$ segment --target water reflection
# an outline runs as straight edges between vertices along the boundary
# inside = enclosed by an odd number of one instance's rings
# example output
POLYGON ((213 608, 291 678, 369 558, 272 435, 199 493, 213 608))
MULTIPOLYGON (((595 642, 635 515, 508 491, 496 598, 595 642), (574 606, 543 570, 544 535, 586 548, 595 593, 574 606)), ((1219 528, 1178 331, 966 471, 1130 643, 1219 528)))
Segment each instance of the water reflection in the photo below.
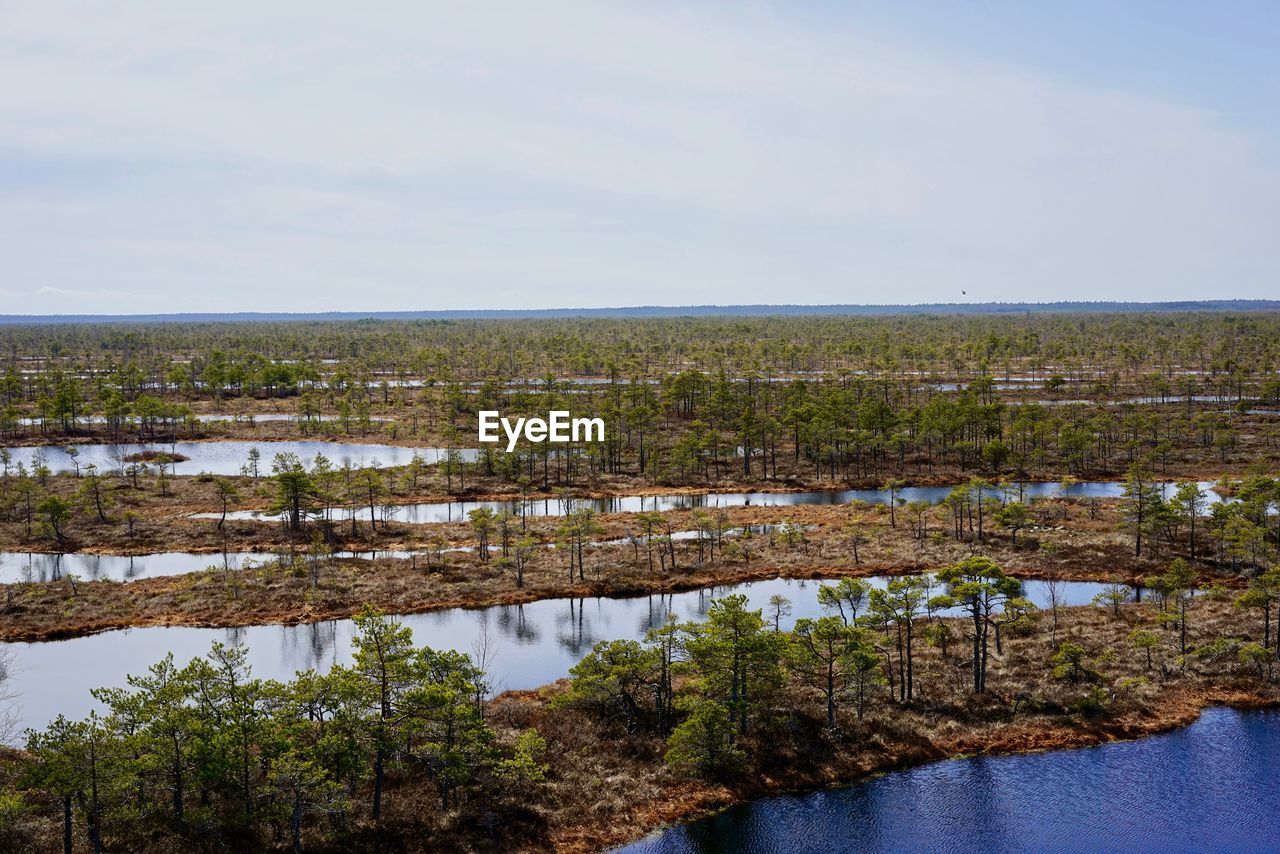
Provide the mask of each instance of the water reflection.
MULTIPOLYGON (((272 458, 278 453, 292 453, 309 466, 318 453, 326 456, 336 468, 348 463, 357 467, 378 463, 383 466, 406 466, 417 453, 426 463, 439 463, 448 449, 436 448, 417 448, 377 444, 319 441, 211 441, 199 442, 96 444, 75 445, 77 454, 74 458, 67 453, 67 446, 21 447, 9 449, 14 467, 21 462, 30 470, 38 454, 52 472, 70 472, 93 463, 101 471, 119 471, 128 465, 126 458, 147 452, 182 456, 187 460, 167 466, 169 472, 181 475, 194 475, 202 472, 220 475, 239 475, 248 462, 250 449, 257 449, 260 455, 259 469, 264 475, 270 472, 272 458)), ((474 449, 460 449, 463 460, 474 461, 479 453, 474 449)))
MULTIPOLYGON (((269 566, 277 562, 288 563, 294 555, 305 556, 304 552, 219 552, 205 553, 167 552, 130 555, 100 555, 80 553, 38 553, 0 552, 0 583, 61 581, 71 576, 84 581, 108 580, 125 582, 145 578, 188 574, 213 569, 228 572, 256 566, 269 566)), ((412 559, 420 553, 400 550, 361 552, 335 552, 332 556, 337 559, 358 558, 368 559, 389 558, 412 559)), ((448 550, 461 551, 466 547, 448 550)))
MULTIPOLYGON (((908 502, 922 500, 938 505, 950 494, 953 486, 916 486, 895 490, 892 495, 885 489, 822 490, 784 493, 750 492, 616 496, 601 498, 434 502, 393 506, 389 518, 408 523, 441 523, 466 521, 469 511, 486 507, 497 513, 507 512, 515 516, 562 516, 571 510, 589 508, 599 513, 629 513, 755 506, 839 505, 859 501, 869 504, 888 504, 891 498, 908 502)), ((1008 484, 1001 488, 1010 499, 1027 501, 1037 498, 1065 497, 1075 499, 1121 497, 1124 484, 1114 481, 1083 481, 1070 483, 1050 482, 1008 484)), ((277 518, 254 511, 236 511, 227 516, 236 520, 277 518)), ((1222 500, 1213 489, 1215 482, 1203 481, 1199 485, 1207 494, 1207 504, 1222 500)), ((332 511, 336 518, 349 519, 352 509, 343 508, 332 511)), ((1171 496, 1177 487, 1172 481, 1161 485, 1166 497, 1171 496)), ((192 518, 218 518, 218 513, 199 513, 192 518)))
POLYGON ((130 581, 142 578, 198 572, 210 567, 232 570, 239 569, 253 562, 272 560, 272 554, 246 552, 204 553, 167 552, 135 555, 98 555, 78 553, 55 554, 41 553, 0 552, 0 583, 29 582, 56 582, 71 576, 87 581, 101 580, 130 581))
MULTIPOLYGON (((797 618, 822 616, 816 593, 819 582, 773 579, 733 585, 622 599, 600 598, 564 598, 478 609, 457 609, 402 617, 418 644, 470 653, 482 642, 489 646, 491 678, 496 689, 536 687, 560 679, 600 639, 642 639, 645 632, 671 618, 681 621, 703 621, 712 601, 734 592, 748 596, 749 607, 766 609, 771 595, 783 595, 792 601, 792 613, 781 620, 781 627, 788 630, 797 618)), ((162 627, 115 631, 69 640, 7 645, 15 651, 20 666, 11 686, 19 695, 20 724, 38 726, 60 713, 80 717, 92 708, 89 688, 124 685, 127 674, 140 673, 170 650, 180 662, 205 653, 214 640, 245 645, 255 675, 283 680, 306 668, 324 669, 351 659, 352 620, 339 620, 321 623, 218 629, 162 627)), ((1061 604, 1086 604, 1102 590, 1103 585, 1087 582, 1064 582, 1061 604)), ((1028 581, 1023 594, 1043 608, 1049 601, 1044 582, 1028 581)), ((888 578, 867 579, 882 587, 888 578)))

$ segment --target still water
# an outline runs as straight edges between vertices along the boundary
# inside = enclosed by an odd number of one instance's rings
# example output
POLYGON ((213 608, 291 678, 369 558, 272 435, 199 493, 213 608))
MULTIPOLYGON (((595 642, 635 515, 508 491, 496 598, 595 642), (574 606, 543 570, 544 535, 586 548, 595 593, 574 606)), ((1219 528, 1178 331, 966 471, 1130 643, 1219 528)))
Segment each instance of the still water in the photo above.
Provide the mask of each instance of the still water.
MULTIPOLYGON (((127 555, 100 555, 81 553, 42 553, 0 552, 0 583, 61 581, 71 576, 84 581, 113 581, 126 582, 146 578, 190 574, 208 569, 221 570, 235 570, 264 565, 280 560, 289 561, 295 554, 286 550, 280 556, 273 552, 215 552, 209 553, 167 552, 127 555)), ((415 552, 385 550, 376 552, 333 552, 333 558, 411 558, 415 552)), ((466 546, 443 551, 471 551, 466 546)), ((299 552, 297 557, 305 557, 305 553, 299 552)))
MULTIPOLYGON (((682 621, 703 619, 712 600, 737 592, 748 596, 750 607, 767 610, 770 597, 778 593, 792 600, 792 613, 779 623, 785 631, 800 617, 818 617, 825 613, 817 602, 818 581, 774 579, 678 593, 631 598, 553 599, 518 605, 442 611, 401 617, 417 644, 472 653, 487 640, 490 655, 487 667, 494 690, 533 688, 564 677, 598 639, 641 639, 648 629, 662 625, 670 616, 682 621)), ((214 641, 245 644, 255 676, 285 680, 301 669, 325 669, 350 660, 353 623, 349 619, 304 625, 227 628, 156 627, 112 631, 68 640, 0 645, 15 653, 16 665, 9 687, 17 694, 13 710, 21 726, 41 727, 61 712, 72 718, 84 717, 94 706, 89 689, 124 685, 126 675, 140 673, 171 650, 180 664, 207 652, 214 641)), ((1065 582, 1061 604, 1089 603, 1104 585, 1087 582, 1065 582)), ((1042 607, 1049 603, 1043 582, 1026 581, 1023 594, 1042 607)), ((868 579, 881 587, 887 578, 868 579)))
MULTIPOLYGON (((258 467, 263 475, 270 474, 272 457, 280 453, 293 453, 309 467, 317 454, 324 454, 336 468, 347 462, 354 466, 378 464, 385 466, 406 466, 416 453, 428 463, 440 462, 447 451, 441 448, 419 448, 372 444, 318 441, 210 441, 144 444, 132 443, 75 446, 79 455, 74 461, 64 446, 26 447, 11 448, 12 465, 22 462, 29 470, 37 453, 42 455, 47 466, 54 472, 74 472, 76 462, 82 468, 92 463, 101 471, 119 471, 126 465, 124 458, 147 451, 180 455, 188 459, 168 467, 169 472, 184 475, 204 473, 220 475, 239 475, 248 459, 250 450, 256 448, 262 456, 258 467)), ((462 459, 472 461, 478 456, 476 449, 462 449, 462 459)))
POLYGON ((618 850, 620 854, 709 854, 736 851, 770 854, 786 852, 1009 852, 1274 852, 1280 849, 1280 778, 1273 761, 1280 753, 1280 711, 1246 712, 1214 707, 1188 728, 1146 739, 1083 749, 946 761, 887 775, 859 785, 800 796, 773 797, 730 809, 722 814, 665 831, 618 850))
MULTIPOLYGON (((241 423, 274 422, 297 422, 302 425, 311 422, 340 422, 344 420, 343 416, 332 414, 315 414, 304 416, 294 413, 207 413, 190 416, 200 423, 236 422, 241 423)), ((83 416, 75 419, 75 425, 99 425, 108 423, 104 416, 83 416)), ((18 418, 18 424, 25 426, 39 426, 44 419, 33 417, 18 418)), ((385 422, 395 420, 388 416, 367 416, 370 422, 385 422)), ((347 420, 357 425, 362 419, 348 416, 347 420)), ((49 419, 49 423, 57 425, 57 419, 49 419)))
POLYGON ((169 552, 133 555, 100 555, 80 553, 54 554, 40 553, 0 552, 0 583, 58 581, 73 575, 79 580, 90 581, 103 580, 126 581, 158 576, 187 574, 211 567, 239 569, 249 561, 263 562, 273 558, 273 554, 248 552, 206 553, 169 552))
MULTIPOLYGON (((410 523, 465 522, 469 511, 482 507, 519 516, 561 516, 569 509, 591 508, 600 513, 649 512, 702 508, 709 509, 748 506, 838 505, 858 501, 870 504, 888 504, 891 496, 886 489, 851 489, 795 492, 743 492, 630 496, 614 496, 605 498, 549 499, 494 501, 455 501, 397 505, 387 508, 389 519, 410 523)), ((1051 497, 1088 498, 1116 498, 1123 494, 1124 484, 1116 481, 1083 481, 1064 486, 1061 482, 1038 482, 1009 487, 1007 493, 1013 500, 1051 497)), ((952 486, 923 486, 898 489, 892 497, 905 502, 922 500, 940 504, 951 492, 952 486)), ((255 511, 234 511, 228 514, 229 519, 246 520, 279 518, 255 511)), ((1206 481, 1199 484, 1210 504, 1221 499, 1212 489, 1215 483, 1206 481)), ((349 518, 351 509, 339 508, 331 512, 337 518, 349 518)), ((219 518, 219 513, 198 513, 192 518, 219 518)), ((1177 487, 1171 483, 1162 485, 1167 498, 1177 487)))

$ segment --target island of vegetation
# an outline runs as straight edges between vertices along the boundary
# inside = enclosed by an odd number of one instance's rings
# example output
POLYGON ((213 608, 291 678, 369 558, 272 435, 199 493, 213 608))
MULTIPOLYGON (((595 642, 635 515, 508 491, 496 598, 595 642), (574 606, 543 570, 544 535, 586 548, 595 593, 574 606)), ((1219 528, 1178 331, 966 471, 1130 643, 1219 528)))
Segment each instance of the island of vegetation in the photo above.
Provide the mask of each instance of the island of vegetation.
POLYGON ((0 325, 0 583, 0 703, 13 719, 0 760, 0 848, 45 850, 598 850, 762 793, 820 788, 948 756, 1082 746, 1188 724, 1207 705, 1273 706, 1280 649, 1278 312, 1242 312, 377 320, 0 325), (192 661, 156 649, 126 683, 80 685, 96 711, 32 720, 23 714, 23 647, 135 627, 283 625, 354 619, 354 653, 331 667, 273 679, 254 674, 248 647, 220 642, 192 661), (484 651, 418 646, 403 618, 416 613, 598 597, 662 596, 707 590, 698 619, 661 619, 635 638, 601 638, 550 685, 501 691, 484 651), (599 441, 476 446, 477 413, 494 410, 517 417, 564 410, 605 421, 599 441), (153 568, 136 580, 37 569, 49 560, 133 554, 153 568), (738 585, 780 578, 816 580, 806 604, 780 595, 754 605, 738 585), (207 569, 165 571, 170 553, 207 554, 207 569), (1066 588, 1091 581, 1093 602, 1067 605, 1066 588))

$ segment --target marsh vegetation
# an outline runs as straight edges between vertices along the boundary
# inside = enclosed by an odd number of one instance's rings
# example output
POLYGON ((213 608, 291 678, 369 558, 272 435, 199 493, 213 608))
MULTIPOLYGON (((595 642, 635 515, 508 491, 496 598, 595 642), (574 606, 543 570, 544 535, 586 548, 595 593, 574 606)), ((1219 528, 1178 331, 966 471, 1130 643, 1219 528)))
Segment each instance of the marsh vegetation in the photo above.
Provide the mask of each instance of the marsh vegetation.
POLYGON ((1279 488, 1280 314, 1258 313, 776 318, 0 326, 0 583, 6 675, 67 642, 87 661, 133 636, 150 654, 104 680, 71 669, 57 687, 66 707, 25 714, 22 695, 1 702, 31 733, 10 732, 0 809, 3 844, 55 847, 69 826, 72 849, 371 848, 585 850, 624 841, 648 827, 779 788, 815 787, 956 754, 1091 743, 1185 724, 1207 703, 1272 704, 1280 633, 1279 488), (564 411, 605 421, 603 440, 497 447, 476 442, 477 414, 490 409, 515 418, 564 411), (283 624, 346 639, 270 664, 253 649, 283 624), (537 683, 510 679, 550 634, 559 638, 537 683), (165 659, 164 632, 224 632, 220 646, 171 641, 183 656, 165 659), (443 643, 431 620, 499 629, 443 643), (747 600, 751 583, 784 585, 747 600), (692 613, 672 606, 681 595, 697 599, 692 613), (1089 604, 1065 595, 1089 583, 1089 604))

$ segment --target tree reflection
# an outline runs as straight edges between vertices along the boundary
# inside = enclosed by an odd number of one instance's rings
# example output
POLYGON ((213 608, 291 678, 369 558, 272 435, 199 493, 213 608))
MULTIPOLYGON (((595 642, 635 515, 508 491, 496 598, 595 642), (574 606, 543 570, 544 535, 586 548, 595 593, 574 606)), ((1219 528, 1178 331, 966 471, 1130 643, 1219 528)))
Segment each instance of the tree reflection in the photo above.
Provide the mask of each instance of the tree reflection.
POLYGON ((528 620, 524 604, 499 606, 495 610, 495 623, 502 635, 515 640, 520 644, 529 645, 537 643, 540 635, 536 625, 528 620))
POLYGON ((592 634, 587 631, 585 620, 585 598, 570 598, 566 600, 569 607, 567 618, 562 615, 556 619, 558 629, 557 640, 561 647, 576 656, 580 657, 588 651, 594 642, 592 634))

